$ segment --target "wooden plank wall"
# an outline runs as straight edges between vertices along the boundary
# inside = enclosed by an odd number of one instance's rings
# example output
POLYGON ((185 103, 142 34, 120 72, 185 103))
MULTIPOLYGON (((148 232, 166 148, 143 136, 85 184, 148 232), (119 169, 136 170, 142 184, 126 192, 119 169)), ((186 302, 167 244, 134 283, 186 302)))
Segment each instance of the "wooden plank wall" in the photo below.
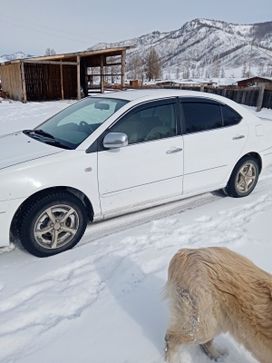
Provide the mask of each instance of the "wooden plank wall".
POLYGON ((30 64, 26 63, 24 67, 25 69, 26 90, 27 96, 28 101, 39 101, 52 100, 61 98, 60 77, 59 66, 55 65, 34 64, 30 64))
POLYGON ((15 100, 18 100, 23 101, 23 90, 21 74, 21 65, 18 61, 18 63, 4 65, 0 66, 0 75, 1 83, 3 91, 7 93, 9 97, 15 100))
POLYGON ((64 94, 64 98, 67 99, 76 99, 77 97, 77 67, 70 65, 64 65, 63 68, 63 80, 64 94))
POLYGON ((37 101, 56 100, 64 98, 66 99, 77 98, 76 66, 62 65, 63 73, 63 94, 61 87, 61 65, 51 64, 36 64, 24 63, 25 73, 26 87, 27 99, 30 101, 37 101))

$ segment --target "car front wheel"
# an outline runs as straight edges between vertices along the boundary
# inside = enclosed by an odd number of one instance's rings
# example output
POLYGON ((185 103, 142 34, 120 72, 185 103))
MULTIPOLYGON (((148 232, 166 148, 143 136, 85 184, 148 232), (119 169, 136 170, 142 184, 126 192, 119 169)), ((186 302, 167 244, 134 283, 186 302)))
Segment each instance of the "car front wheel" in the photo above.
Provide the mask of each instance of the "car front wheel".
POLYGON ((254 189, 258 181, 259 174, 260 170, 257 162, 254 158, 250 157, 245 157, 238 162, 233 171, 225 191, 229 196, 236 197, 244 197, 250 194, 254 189))
POLYGON ((21 217, 19 232, 19 238, 23 246, 32 254, 39 257, 44 257, 53 255, 62 252, 75 246, 81 238, 86 228, 88 219, 85 207, 79 199, 73 195, 65 192, 47 195, 35 200, 32 204, 28 205, 24 210, 21 217))

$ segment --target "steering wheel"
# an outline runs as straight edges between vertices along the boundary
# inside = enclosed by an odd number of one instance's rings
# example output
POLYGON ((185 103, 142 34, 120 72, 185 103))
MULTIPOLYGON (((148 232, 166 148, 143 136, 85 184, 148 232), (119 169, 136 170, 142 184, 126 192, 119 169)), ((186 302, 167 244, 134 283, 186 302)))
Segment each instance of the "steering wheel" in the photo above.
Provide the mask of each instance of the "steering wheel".
POLYGON ((88 132, 92 132, 96 129, 93 127, 94 126, 89 124, 85 121, 80 121, 79 124, 79 126, 83 128, 88 129, 88 132))

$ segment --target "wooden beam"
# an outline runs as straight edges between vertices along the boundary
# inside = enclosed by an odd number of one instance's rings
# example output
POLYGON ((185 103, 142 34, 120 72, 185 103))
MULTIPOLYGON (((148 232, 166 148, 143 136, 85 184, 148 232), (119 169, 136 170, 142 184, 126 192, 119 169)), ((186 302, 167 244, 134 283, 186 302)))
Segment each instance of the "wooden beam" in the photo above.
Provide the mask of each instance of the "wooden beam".
POLYGON ((80 78, 80 56, 77 56, 77 99, 80 100, 81 98, 81 91, 80 87, 81 89, 80 78))
POLYGON ((261 111, 263 103, 264 94, 265 88, 265 84, 261 84, 259 87, 259 93, 257 101, 257 105, 256 110, 257 112, 261 111))
POLYGON ((64 97, 64 93, 63 80, 63 65, 61 61, 60 63, 60 72, 61 88, 61 98, 63 101, 64 97))
POLYGON ((121 88, 124 88, 124 84, 125 72, 125 64, 126 60, 125 59, 126 55, 126 51, 124 50, 122 51, 121 60, 121 88))
POLYGON ((104 93, 104 59, 102 54, 100 57, 100 87, 101 93, 104 93))
MULTIPOLYGON (((114 76, 121 76, 121 73, 103 73, 104 78, 106 76, 108 76, 109 77, 113 75, 114 76)), ((98 73, 90 75, 94 77, 95 76, 101 77, 101 73, 98 73)))
POLYGON ((104 65, 109 66, 115 66, 122 65, 122 63, 120 62, 116 63, 107 63, 104 65))
MULTIPOLYGON (((61 62, 59 61, 43 61, 27 60, 22 61, 25 63, 34 64, 45 64, 60 65, 61 62)), ((62 62, 62 65, 72 65, 76 66, 77 64, 77 62, 64 62, 66 61, 62 62)))
POLYGON ((23 99, 22 97, 22 102, 26 103, 27 101, 26 84, 25 79, 25 75, 24 64, 22 61, 20 67, 21 68, 21 72, 22 86, 22 93, 23 99))

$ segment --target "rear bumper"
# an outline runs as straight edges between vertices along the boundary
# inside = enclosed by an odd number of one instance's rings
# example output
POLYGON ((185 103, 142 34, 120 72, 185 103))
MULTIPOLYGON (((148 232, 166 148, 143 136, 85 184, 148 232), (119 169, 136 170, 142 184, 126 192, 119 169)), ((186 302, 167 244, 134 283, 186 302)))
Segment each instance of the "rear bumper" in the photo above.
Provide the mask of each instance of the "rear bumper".
POLYGON ((17 200, 4 201, 0 201, 0 247, 4 247, 9 245, 10 241, 10 229, 12 220, 17 210, 23 201, 23 199, 15 199, 17 200))

